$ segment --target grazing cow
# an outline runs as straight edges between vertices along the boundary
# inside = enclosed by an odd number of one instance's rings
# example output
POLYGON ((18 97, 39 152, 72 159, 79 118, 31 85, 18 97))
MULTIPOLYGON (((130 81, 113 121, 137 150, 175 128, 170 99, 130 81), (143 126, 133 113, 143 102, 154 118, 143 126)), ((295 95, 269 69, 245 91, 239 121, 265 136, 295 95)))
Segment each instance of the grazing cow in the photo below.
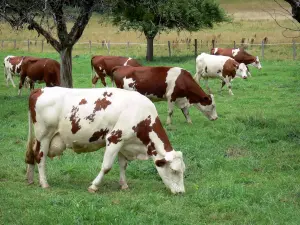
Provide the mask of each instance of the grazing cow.
POLYGON ((137 67, 142 65, 136 60, 129 57, 113 56, 93 56, 91 60, 92 75, 93 77, 93 69, 96 72, 92 80, 93 87, 95 87, 98 80, 100 78, 103 85, 106 86, 105 77, 106 75, 110 77, 113 85, 112 69, 116 66, 132 66, 137 67))
POLYGON ((229 57, 225 56, 221 56, 211 55, 205 53, 201 53, 196 59, 196 73, 194 79, 199 82, 201 78, 204 78, 207 87, 209 92, 210 92, 208 85, 208 78, 219 78, 222 80, 222 84, 221 89, 226 84, 229 90, 229 94, 233 95, 231 88, 231 80, 237 76, 241 77, 246 80, 247 76, 247 69, 246 65, 242 63, 240 64, 233 59, 229 57))
POLYGON ((60 64, 55 60, 47 58, 24 57, 23 57, 20 75, 19 91, 18 94, 19 95, 21 94, 21 90, 25 80, 27 77, 30 81, 30 89, 34 89, 34 82, 45 83, 47 87, 59 86, 60 84, 60 64))
POLYGON ((127 161, 137 159, 141 160, 152 159, 160 176, 167 187, 174 193, 181 193, 185 192, 183 177, 185 166, 182 153, 173 149, 158 116, 155 106, 149 99, 139 93, 113 88, 91 89, 73 89, 58 87, 46 88, 33 90, 29 98, 29 132, 26 156, 28 182, 33 184, 34 162, 38 164, 39 177, 40 185, 44 188, 48 187, 45 170, 46 156, 52 157, 61 155, 66 148, 71 148, 77 153, 85 153, 95 151, 106 145, 101 170, 88 189, 91 193, 97 191, 104 176, 112 167, 117 155, 120 167, 120 184, 122 189, 128 188, 125 175, 127 161))
POLYGON ((168 111, 167 124, 171 124, 171 117, 173 113, 174 104, 176 104, 182 111, 188 123, 192 122, 189 115, 188 108, 192 105, 196 106, 196 108, 204 113, 206 117, 211 120, 215 120, 218 118, 216 112, 215 103, 213 95, 207 95, 197 83, 193 79, 189 72, 179 67, 139 67, 123 66, 114 68, 113 73, 115 83, 118 88, 122 88, 128 90, 137 91, 153 100, 168 100, 168 111))
MULTIPOLYGON (((234 59, 239 63, 244 63, 246 66, 250 64, 251 65, 259 69, 263 68, 262 67, 259 59, 257 55, 256 57, 248 53, 242 48, 236 48, 238 49, 232 48, 212 48, 211 50, 211 54, 214 55, 221 55, 230 57, 234 59)), ((247 71, 249 76, 251 76, 251 74, 247 66, 247 71)))
POLYGON ((5 57, 4 62, 4 73, 6 81, 6 85, 8 88, 8 84, 9 80, 10 80, 14 88, 16 87, 16 86, 13 80, 13 75, 19 75, 19 74, 21 70, 21 63, 22 57, 18 56, 14 56, 8 55, 10 56, 5 57))

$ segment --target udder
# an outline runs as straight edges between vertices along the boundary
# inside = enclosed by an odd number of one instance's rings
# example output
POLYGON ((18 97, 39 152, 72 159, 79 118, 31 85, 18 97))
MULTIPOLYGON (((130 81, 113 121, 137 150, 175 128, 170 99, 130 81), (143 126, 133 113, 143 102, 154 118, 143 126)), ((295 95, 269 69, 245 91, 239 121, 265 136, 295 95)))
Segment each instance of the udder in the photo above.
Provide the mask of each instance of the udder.
POLYGON ((63 151, 66 149, 66 145, 59 134, 58 132, 52 139, 50 145, 48 153, 48 155, 51 159, 53 157, 62 155, 63 151))

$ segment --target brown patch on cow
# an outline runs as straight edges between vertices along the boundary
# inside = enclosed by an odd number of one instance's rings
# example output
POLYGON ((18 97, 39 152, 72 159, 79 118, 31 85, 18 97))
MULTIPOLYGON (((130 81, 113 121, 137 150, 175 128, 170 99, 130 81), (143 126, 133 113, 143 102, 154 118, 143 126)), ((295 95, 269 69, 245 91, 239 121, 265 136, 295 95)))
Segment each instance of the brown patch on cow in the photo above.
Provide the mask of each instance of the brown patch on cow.
POLYGON ((237 63, 234 59, 228 59, 224 64, 223 66, 222 75, 225 79, 226 77, 226 76, 234 78, 236 74, 236 69, 237 69, 239 65, 238 61, 237 63))
POLYGON ((151 121, 151 116, 149 115, 146 119, 141 121, 137 125, 132 127, 137 136, 148 149, 147 152, 148 155, 157 155, 155 144, 151 141, 150 136, 149 137, 150 132, 154 131, 164 144, 164 148, 166 152, 172 151, 172 147, 166 134, 165 130, 164 130, 160 121, 158 117, 156 117, 154 124, 150 127, 151 121))
POLYGON ((99 138, 104 139, 107 134, 109 131, 106 127, 105 131, 104 129, 99 130, 101 131, 94 132, 92 136, 89 140, 89 142, 93 142, 98 140, 101 139, 99 138))
POLYGON ((185 70, 182 70, 175 83, 175 86, 173 92, 171 96, 171 102, 176 101, 177 98, 181 98, 186 97, 188 100, 190 104, 194 104, 199 103, 204 106, 212 104, 212 100, 210 96, 206 94, 193 78, 189 72, 185 70))
POLYGON ((95 100, 95 107, 93 113, 95 113, 97 111, 101 111, 102 109, 105 110, 108 106, 109 105, 112 103, 109 101, 105 98, 104 98, 100 100, 100 97, 99 100, 98 98, 96 102, 95 100))
POLYGON ((37 163, 40 163, 41 159, 43 156, 43 152, 40 152, 40 148, 41 144, 40 141, 36 140, 36 142, 34 146, 35 146, 34 152, 35 160, 37 163))
POLYGON ((112 143, 116 144, 121 141, 123 140, 121 139, 120 139, 122 135, 122 131, 120 130, 115 131, 115 130, 111 132, 110 137, 106 140, 108 140, 108 146, 112 143))
POLYGON ((167 135, 164 129, 158 116, 157 116, 155 120, 155 122, 152 127, 153 127, 153 130, 161 140, 164 144, 164 148, 166 152, 169 152, 173 150, 173 149, 171 145, 167 135))
POLYGON ((163 99, 165 98, 166 90, 167 86, 166 79, 168 72, 172 67, 138 67, 124 66, 117 69, 114 73, 113 77, 117 87, 120 88, 124 88, 124 79, 131 79, 135 82, 127 85, 131 88, 135 87, 134 88, 140 93, 147 96, 152 95, 158 98, 163 99))
POLYGON ((232 50, 234 50, 234 48, 218 48, 216 55, 220 55, 227 56, 232 58, 239 63, 251 64, 251 63, 255 62, 256 58, 256 57, 252 55, 247 52, 242 48, 239 48, 239 52, 234 57, 232 54, 232 50))
POLYGON ((160 167, 164 166, 167 162, 166 159, 162 158, 164 159, 156 160, 155 162, 156 166, 160 167))
POLYGON ((79 110, 79 108, 74 106, 73 107, 71 113, 72 113, 70 117, 71 124, 72 126, 71 130, 73 134, 77 133, 81 128, 80 124, 79 126, 80 118, 76 118, 76 115, 79 110))
POLYGON ((43 91, 41 89, 37 89, 32 91, 29 97, 29 107, 30 113, 33 123, 34 123, 38 122, 36 120, 36 113, 35 109, 36 103, 39 97, 42 95, 43 91))
POLYGON ((113 93, 111 92, 112 93, 104 92, 103 95, 104 97, 109 96, 107 97, 111 97, 113 93))
POLYGON ((94 122, 95 117, 94 119, 95 115, 95 113, 93 113, 88 116, 84 118, 87 120, 91 120, 89 121, 94 122))
POLYGON ((79 103, 79 105, 82 105, 87 103, 86 99, 82 99, 79 103))
MULTIPOLYGON (((105 98, 100 99, 100 98, 98 99, 94 102, 95 106, 93 112, 93 113, 83 119, 90 120, 92 122, 94 122, 95 117, 96 113, 96 111, 101 111, 102 109, 105 110, 108 106, 109 104, 110 106, 111 102, 105 98)), ((111 96, 112 94, 111 92, 109 95, 106 91, 103 95, 111 96)))

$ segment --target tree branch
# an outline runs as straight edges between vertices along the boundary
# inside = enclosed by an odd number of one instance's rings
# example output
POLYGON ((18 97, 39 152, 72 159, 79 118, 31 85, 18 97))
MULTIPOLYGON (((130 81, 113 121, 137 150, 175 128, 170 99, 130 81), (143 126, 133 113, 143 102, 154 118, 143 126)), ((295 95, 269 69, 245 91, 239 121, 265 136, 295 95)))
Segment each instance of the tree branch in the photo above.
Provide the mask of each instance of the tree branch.
POLYGON ((63 5, 63 1, 50 1, 49 4, 54 14, 54 19, 56 23, 57 30, 57 34, 59 39, 62 44, 67 43, 68 39, 68 36, 66 22, 64 18, 63 5))
POLYGON ((69 45, 71 46, 76 43, 81 36, 86 26, 87 25, 92 14, 94 4, 94 0, 83 0, 82 2, 82 6, 78 17, 77 17, 76 21, 73 26, 69 34, 69 45))

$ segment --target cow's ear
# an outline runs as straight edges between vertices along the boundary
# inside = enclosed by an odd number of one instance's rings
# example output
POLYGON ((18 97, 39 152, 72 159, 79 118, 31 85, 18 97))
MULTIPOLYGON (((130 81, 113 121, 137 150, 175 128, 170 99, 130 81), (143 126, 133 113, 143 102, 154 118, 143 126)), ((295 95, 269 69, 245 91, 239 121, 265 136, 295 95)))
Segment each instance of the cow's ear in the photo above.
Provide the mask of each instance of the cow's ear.
POLYGON ((155 162, 156 166, 160 167, 164 166, 167 162, 164 158, 162 159, 156 160, 155 162))

